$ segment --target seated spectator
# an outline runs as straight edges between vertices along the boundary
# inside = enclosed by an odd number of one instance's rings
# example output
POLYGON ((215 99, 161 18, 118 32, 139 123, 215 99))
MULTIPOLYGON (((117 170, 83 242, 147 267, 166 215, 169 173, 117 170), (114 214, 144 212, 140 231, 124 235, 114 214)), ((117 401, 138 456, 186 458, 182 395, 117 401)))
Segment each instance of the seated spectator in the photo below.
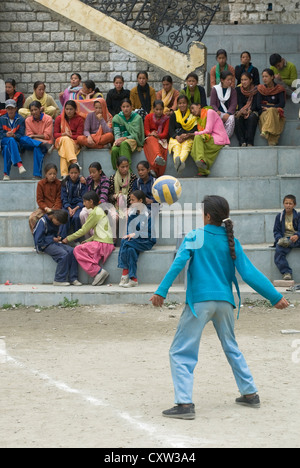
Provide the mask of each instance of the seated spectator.
POLYGON ((178 110, 172 114, 170 118, 169 131, 170 140, 169 141, 169 152, 173 154, 173 158, 176 171, 180 174, 185 168, 185 163, 192 149, 194 136, 194 132, 197 131, 197 117, 193 116, 189 108, 189 102, 187 96, 181 94, 178 99, 178 110))
POLYGON ((238 87, 241 83, 241 77, 244 72, 248 72, 251 75, 253 83, 256 87, 256 85, 260 84, 260 80, 259 73, 258 69, 252 65, 251 60, 251 55, 249 52, 245 51, 241 53, 241 64, 235 67, 235 77, 237 81, 237 85, 238 87))
MULTIPOLYGON (((25 100, 24 94, 21 92, 16 91, 16 81, 13 79, 7 79, 5 82, 5 100, 7 100, 12 99, 16 101, 17 105, 17 110, 21 109, 23 107, 25 100)), ((5 106, 5 102, 1 103, 0 104, 0 116, 5 115, 7 111, 6 112, 5 106)))
POLYGON ((38 81, 34 83, 34 91, 32 96, 28 97, 25 102, 24 107, 20 109, 19 113, 22 117, 26 118, 30 116, 31 114, 29 106, 33 101, 39 101, 42 107, 41 110, 44 113, 51 116, 54 120, 60 113, 60 109, 54 100, 52 96, 48 95, 46 92, 46 86, 43 81, 38 81))
POLYGON ((258 93, 257 86, 254 86, 252 76, 249 72, 243 72, 241 76, 241 86, 236 87, 238 105, 237 106, 237 111, 235 115, 235 130, 240 146, 254 146, 254 140, 260 113, 261 115, 261 109, 258 105, 257 101, 258 93))
POLYGON ((152 189, 156 179, 151 173, 150 168, 148 161, 142 161, 138 163, 137 168, 139 178, 134 181, 133 187, 133 191, 140 190, 145 194, 146 200, 147 209, 151 210, 151 206, 153 203, 157 203, 154 198, 152 193, 152 189))
POLYGON ((109 91, 107 95, 106 101, 108 110, 112 116, 114 116, 121 112, 121 105, 122 101, 126 98, 130 98, 130 91, 126 89, 124 89, 124 79, 122 75, 118 75, 114 77, 114 88, 110 90, 109 91))
POLYGON ((78 137, 78 143, 82 146, 92 149, 101 149, 105 147, 109 144, 113 143, 114 139, 112 128, 112 117, 108 111, 106 103, 102 97, 94 101, 94 112, 88 114, 85 120, 84 129, 84 135, 78 137))
MULTIPOLYGON (((220 84, 221 80, 221 73, 224 71, 230 71, 233 77, 235 77, 235 70, 231 65, 227 64, 227 52, 223 49, 219 49, 216 54, 217 65, 213 66, 210 71, 210 87, 212 88, 216 85, 220 84)), ((235 81, 234 78, 231 86, 235 88, 235 81)))
POLYGON ((76 100, 79 92, 82 88, 81 83, 81 75, 77 73, 73 73, 71 76, 71 83, 69 87, 64 91, 60 93, 59 97, 62 105, 64 108, 65 103, 69 100, 76 100))
POLYGON ((198 169, 198 177, 208 176, 213 165, 220 151, 225 145, 230 144, 230 141, 226 132, 222 121, 218 114, 214 110, 205 108, 204 109, 198 104, 192 104, 191 109, 192 114, 197 118, 197 130, 195 133, 191 154, 198 169))
POLYGON ((55 146, 60 157, 60 165, 61 175, 64 179, 68 174, 68 168, 71 163, 78 163, 77 157, 80 152, 80 147, 77 140, 79 136, 83 135, 84 127, 84 119, 78 115, 76 102, 71 100, 66 102, 65 107, 61 115, 56 118, 54 126, 54 130, 55 146))
POLYGON ((144 151, 149 164, 150 164, 150 169, 155 174, 155 178, 164 175, 167 163, 168 147, 169 125, 169 116, 164 115, 164 103, 157 99, 154 103, 154 112, 147 115, 144 122, 145 136, 144 151))
POLYGON ((37 183, 36 200, 38 207, 29 217, 29 224, 31 232, 33 233, 35 227, 39 219, 40 219, 46 214, 54 210, 58 210, 62 208, 61 193, 61 182, 57 178, 57 168, 55 164, 50 163, 45 166, 44 173, 45 177, 37 183))
POLYGON ((112 149, 111 156, 112 166, 116 171, 117 167, 117 159, 121 156, 125 156, 128 160, 131 167, 131 163, 132 153, 136 150, 141 150, 144 143, 144 128, 143 121, 140 115, 133 111, 131 100, 127 98, 123 100, 121 107, 121 112, 113 117, 113 129, 115 141, 112 149))
POLYGON ((293 195, 286 195, 283 202, 284 208, 283 212, 279 213, 276 218, 274 228, 274 234, 276 250, 275 255, 275 264, 283 276, 283 280, 292 280, 292 270, 287 260, 287 256, 293 248, 300 248, 300 217, 295 208, 296 206, 296 197, 293 195))
POLYGON ((180 92, 180 95, 184 95, 188 98, 189 108, 193 103, 198 104, 200 104, 202 108, 207 106, 207 102, 206 93, 204 88, 198 84, 199 79, 197 74, 195 73, 190 73, 186 78, 186 82, 187 86, 180 92))
POLYGON ((69 167, 69 172, 67 176, 62 183, 61 187, 61 191, 62 207, 68 214, 68 222, 62 226, 60 235, 64 239, 68 234, 71 227, 73 227, 75 233, 77 231, 81 228, 81 222, 80 215, 84 205, 83 202, 83 196, 87 190, 87 188, 85 184, 81 182, 80 173, 80 169, 78 164, 71 164, 69 167))
POLYGON ((42 169, 44 156, 53 149, 53 119, 48 115, 41 112, 41 105, 39 101, 34 101, 29 105, 31 116, 27 118, 25 122, 26 132, 26 136, 21 138, 22 149, 27 150, 33 150, 34 161, 33 174, 34 178, 42 178, 42 169))
POLYGON ((258 86, 258 98, 257 96, 258 107, 262 109, 262 112, 260 116, 259 122, 261 134, 260 135, 268 141, 269 146, 276 146, 278 142, 285 125, 284 109, 286 101, 286 97, 285 89, 279 84, 276 85, 274 81, 275 78, 273 70, 269 69, 265 69, 262 74, 264 84, 258 86))
POLYGON ((26 172, 26 169, 24 168, 20 154, 20 140, 25 134, 25 119, 17 113, 17 104, 15 100, 6 100, 5 106, 7 113, 0 118, 0 135, 1 149, 4 161, 4 174, 3 181, 10 181, 10 171, 12 165, 18 167, 19 173, 22 174, 26 172))
POLYGON ((145 116, 151 112, 153 108, 153 104, 156 98, 156 94, 155 89, 148 85, 148 81, 149 77, 147 71, 143 71, 138 73, 137 78, 139 84, 130 91, 130 99, 132 104, 132 108, 138 112, 144 120, 145 116))
POLYGON ((281 55, 277 54, 272 54, 269 59, 271 67, 269 68, 274 72, 275 78, 275 84, 279 84, 285 89, 287 96, 291 96, 294 90, 293 83, 297 78, 297 71, 296 66, 292 63, 285 60, 281 55))
POLYGON ((164 114, 168 115, 169 116, 174 112, 177 110, 177 101, 180 94, 178 90, 176 90, 173 86, 173 80, 171 76, 167 75, 168 76, 163 77, 162 81, 163 89, 157 92, 156 96, 156 100, 158 100, 163 101, 164 105, 164 114))
POLYGON ((82 89, 78 92, 77 96, 77 100, 89 100, 99 98, 103 98, 103 96, 99 89, 96 86, 95 82, 92 80, 86 80, 82 85, 82 89))
POLYGON ((237 94, 235 88, 232 87, 232 83, 234 82, 234 76, 231 71, 223 71, 220 76, 221 80, 219 84, 214 86, 211 91, 211 95, 210 104, 212 108, 216 111, 221 118, 223 122, 226 131, 229 138, 233 135, 234 131, 235 123, 235 119, 234 115, 236 110, 237 104, 237 94))

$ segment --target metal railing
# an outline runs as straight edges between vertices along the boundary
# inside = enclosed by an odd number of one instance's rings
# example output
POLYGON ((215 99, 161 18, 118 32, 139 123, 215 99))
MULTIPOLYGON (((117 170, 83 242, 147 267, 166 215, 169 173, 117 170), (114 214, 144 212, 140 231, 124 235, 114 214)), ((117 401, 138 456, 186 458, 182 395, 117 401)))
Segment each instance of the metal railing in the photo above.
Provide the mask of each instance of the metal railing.
POLYGON ((220 2, 208 1, 204 4, 203 2, 196 0, 184 0, 182 1, 170 0, 81 0, 86 4, 96 9, 122 23, 156 40, 172 49, 187 52, 192 41, 201 41, 216 13, 220 10, 220 2))

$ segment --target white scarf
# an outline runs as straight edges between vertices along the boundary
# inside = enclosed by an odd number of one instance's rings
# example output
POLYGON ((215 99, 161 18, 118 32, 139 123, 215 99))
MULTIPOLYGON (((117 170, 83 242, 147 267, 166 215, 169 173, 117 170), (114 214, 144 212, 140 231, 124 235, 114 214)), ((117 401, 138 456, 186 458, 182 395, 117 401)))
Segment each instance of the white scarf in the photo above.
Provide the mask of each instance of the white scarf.
POLYGON ((214 87, 216 90, 218 98, 220 102, 221 106, 225 113, 228 111, 225 105, 225 101, 226 102, 230 99, 232 87, 227 88, 225 96, 223 94, 223 88, 221 83, 219 84, 214 86, 214 87))

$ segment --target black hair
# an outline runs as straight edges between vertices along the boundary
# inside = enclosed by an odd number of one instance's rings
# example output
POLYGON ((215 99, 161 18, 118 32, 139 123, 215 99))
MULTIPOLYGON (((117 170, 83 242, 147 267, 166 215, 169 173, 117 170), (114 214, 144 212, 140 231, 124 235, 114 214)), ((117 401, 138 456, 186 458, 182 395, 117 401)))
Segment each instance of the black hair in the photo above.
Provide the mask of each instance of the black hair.
POLYGON ((189 101, 186 95, 180 95, 178 98, 177 102, 178 102, 183 99, 185 100, 188 105, 189 103, 189 101))
POLYGON ((137 168, 141 165, 148 170, 150 169, 150 165, 148 161, 144 160, 145 161, 141 161, 137 164, 137 168))
POLYGON ((295 196, 291 194, 287 195, 284 198, 283 203, 288 199, 293 201, 294 205, 298 204, 297 203, 296 196, 295 196))
MULTIPOLYGON (((69 167, 68 168, 68 174, 73 169, 77 169, 80 175, 80 168, 78 163, 71 163, 69 167)), ((64 178, 61 184, 62 187, 65 187, 70 180, 71 180, 69 175, 68 176, 64 178)), ((79 181, 79 176, 78 179, 79 181)))
POLYGON ((244 76, 245 76, 249 79, 253 81, 253 76, 248 72, 244 71, 243 73, 242 71, 241 77, 244 76))
POLYGON ((41 85, 43 85, 46 89, 46 86, 44 82, 42 81, 36 81, 33 86, 34 90, 35 90, 41 85))
POLYGON ((186 82, 189 78, 194 78, 197 82, 198 84, 199 79, 198 75, 194 72, 192 72, 188 74, 186 78, 186 82))
POLYGON ((125 156, 121 156, 117 159, 116 166, 119 167, 123 162, 127 162, 129 165, 129 161, 128 158, 125 157, 125 156))
POLYGON ((91 192, 86 192, 83 196, 83 200, 89 200, 93 201, 94 206, 98 206, 100 201, 100 199, 98 195, 95 191, 89 191, 91 192))
POLYGON ((161 105, 164 110, 164 102, 161 100, 155 100, 153 104, 153 110, 157 105, 161 105))
POLYGON ((132 100, 131 102, 130 98, 124 98, 121 102, 121 107, 123 103, 129 103, 131 107, 132 105, 132 100))
POLYGON ((114 84, 116 80, 119 79, 124 83, 124 77, 121 75, 116 75, 113 80, 114 84))
POLYGON ((96 94, 96 92, 100 92, 99 88, 97 87, 96 86, 95 82, 92 80, 87 80, 83 82, 88 89, 92 89, 92 92, 93 90, 96 94))
POLYGON ((282 59, 281 55, 277 53, 270 55, 269 61, 270 65, 276 67, 276 66, 282 59))
POLYGON ((48 211, 48 215, 52 215, 60 224, 64 225, 68 223, 69 216, 67 211, 61 209, 59 210, 53 210, 49 212, 48 211))
POLYGON ((132 192, 131 195, 135 196, 139 201, 142 200, 142 203, 145 205, 147 205, 146 200, 146 196, 144 192, 140 190, 136 190, 132 192))
POLYGON ((64 108, 65 116, 65 117, 68 122, 69 118, 68 116, 67 116, 65 111, 66 107, 67 106, 71 106, 76 112, 77 110, 77 106, 76 102, 72 100, 68 100, 65 104, 64 108))
POLYGON ((70 170, 75 169, 77 169, 80 174, 80 168, 78 163, 71 163, 69 167, 68 168, 68 172, 70 172, 70 170))
POLYGON ((57 166, 53 163, 48 163, 44 168, 44 172, 45 174, 51 170, 52 169, 54 169, 57 173, 58 171, 58 170, 57 166))
POLYGON ((36 107, 40 109, 41 109, 42 106, 40 102, 38 101, 34 101, 30 103, 29 106, 30 111, 32 107, 36 107))
POLYGON ((251 56, 250 52, 246 51, 243 51, 240 56, 241 58, 243 54, 247 54, 249 57, 251 61, 251 56))
POLYGON ((274 81, 275 74, 273 70, 269 68, 265 68, 267 69, 264 69, 262 73, 267 72, 265 73, 269 73, 267 74, 272 77, 274 81))
POLYGON ((206 196, 203 201, 204 207, 204 215, 210 214, 212 225, 221 226, 224 222, 227 234, 230 252, 231 257, 234 261, 236 259, 235 244, 233 227, 233 223, 229 216, 230 212, 230 208, 228 203, 226 199, 222 197, 213 195, 214 196, 206 196))
POLYGON ((100 163, 98 162, 94 162, 89 165, 89 169, 92 168, 96 169, 98 171, 102 171, 102 167, 100 163))
POLYGON ((228 76, 233 76, 233 73, 232 72, 228 70, 225 70, 220 73, 220 78, 221 80, 225 80, 228 76))
POLYGON ((142 76, 142 74, 146 76, 147 80, 149 79, 149 76, 147 71, 140 71, 137 75, 137 79, 141 74, 142 76))
POLYGON ((171 76, 169 75, 167 75, 162 78, 162 82, 166 81, 172 84, 173 84, 173 80, 171 76))
POLYGON ((74 77, 74 75, 78 77, 81 82, 82 78, 80 74, 78 73, 72 73, 71 75, 71 79, 73 75, 74 77))
POLYGON ((5 84, 11 84, 15 89, 16 85, 16 81, 14 79, 10 78, 5 80, 5 84))
POLYGON ((217 59, 219 55, 225 55, 225 56, 227 60, 227 54, 226 50, 222 49, 219 49, 216 53, 216 57, 217 59))

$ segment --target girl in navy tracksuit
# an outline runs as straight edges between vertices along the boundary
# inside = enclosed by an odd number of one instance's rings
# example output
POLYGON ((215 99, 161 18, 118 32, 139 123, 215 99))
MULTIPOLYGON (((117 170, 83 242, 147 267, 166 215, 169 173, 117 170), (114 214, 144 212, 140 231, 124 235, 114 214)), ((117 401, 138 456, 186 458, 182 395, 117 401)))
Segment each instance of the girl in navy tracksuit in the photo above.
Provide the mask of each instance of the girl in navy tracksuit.
POLYGON ((138 286, 137 273, 137 264, 140 253, 151 250, 156 243, 156 239, 152 230, 152 220, 151 215, 146 206, 146 196, 142 191, 136 190, 130 195, 131 205, 128 214, 127 235, 122 239, 119 253, 118 268, 123 269, 122 277, 119 286, 127 288, 138 286))
POLYGON ((58 265, 56 271, 53 285, 58 286, 69 286, 70 284, 78 286, 82 284, 78 282, 78 265, 73 253, 73 249, 69 246, 61 243, 60 231, 60 227, 68 222, 68 215, 66 211, 62 210, 55 210, 42 217, 37 224, 33 233, 35 245, 37 253, 45 253, 51 256, 58 265))
POLYGON ((80 214, 84 206, 83 203, 83 195, 87 190, 87 186, 80 181, 80 170, 78 164, 74 163, 69 166, 69 173, 62 183, 61 196, 63 209, 68 212, 68 220, 67 224, 63 225, 60 232, 62 238, 67 237, 71 226, 74 228, 74 233, 81 229, 80 214))

